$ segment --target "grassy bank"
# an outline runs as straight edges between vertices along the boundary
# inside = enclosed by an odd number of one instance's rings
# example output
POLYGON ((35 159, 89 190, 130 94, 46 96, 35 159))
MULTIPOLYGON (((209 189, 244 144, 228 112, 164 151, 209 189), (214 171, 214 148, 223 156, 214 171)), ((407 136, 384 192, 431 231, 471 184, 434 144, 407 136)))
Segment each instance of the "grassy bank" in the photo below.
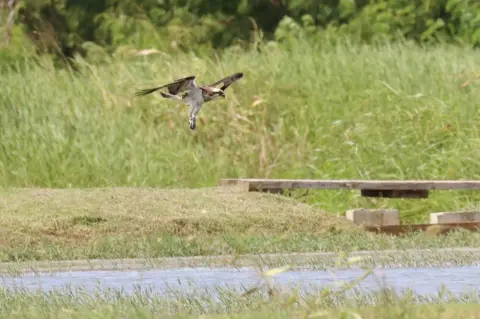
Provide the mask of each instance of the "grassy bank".
POLYGON ((216 292, 220 294, 217 299, 201 291, 186 295, 173 290, 169 296, 162 296, 150 291, 137 289, 133 295, 126 295, 125 292, 112 290, 108 292, 97 291, 92 295, 82 289, 66 289, 47 293, 26 291, 21 289, 0 290, 1 317, 10 318, 106 318, 117 318, 121 317, 136 318, 192 318, 252 318, 396 318, 477 318, 480 309, 478 293, 465 293, 460 296, 453 296, 446 292, 422 296, 407 291, 403 297, 388 289, 376 292, 367 292, 355 291, 351 294, 340 293, 336 295, 330 291, 324 290, 302 296, 295 293, 281 293, 275 290, 270 290, 270 296, 263 290, 244 295, 240 290, 218 288, 216 292))
MULTIPOLYGON (((197 57, 192 55, 170 56, 162 54, 108 61, 101 65, 86 65, 76 73, 53 69, 47 62, 38 66, 28 63, 18 66, 19 70, 2 70, 0 81, 0 182, 3 186, 76 187, 146 186, 159 187, 190 187, 213 186, 218 178, 226 177, 408 179, 480 179, 479 157, 480 141, 478 130, 479 112, 478 68, 480 57, 476 51, 446 46, 423 48, 407 43, 378 46, 323 45, 317 49, 300 42, 290 50, 268 46, 261 51, 243 52, 233 49, 220 56, 197 57), (199 115, 198 129, 193 133, 188 127, 185 107, 153 96, 133 98, 137 89, 165 83, 179 77, 196 74, 200 83, 209 83, 236 71, 244 71, 245 77, 227 90, 227 100, 207 104, 199 115)), ((402 219, 425 222, 427 212, 477 208, 480 195, 474 192, 436 192, 427 200, 376 200, 360 198, 357 192, 331 190, 311 193, 304 199, 328 212, 338 213, 352 207, 395 206, 402 210, 402 219)))
POLYGON ((284 196, 267 194, 231 192, 218 189, 187 189, 101 188, 94 189, 3 189, 0 194, 0 226, 2 233, 0 240, 0 261, 93 259, 100 258, 132 258, 261 253, 396 249, 415 248, 480 247, 480 232, 457 232, 444 236, 432 236, 414 233, 403 238, 364 232, 360 228, 344 219, 284 196))

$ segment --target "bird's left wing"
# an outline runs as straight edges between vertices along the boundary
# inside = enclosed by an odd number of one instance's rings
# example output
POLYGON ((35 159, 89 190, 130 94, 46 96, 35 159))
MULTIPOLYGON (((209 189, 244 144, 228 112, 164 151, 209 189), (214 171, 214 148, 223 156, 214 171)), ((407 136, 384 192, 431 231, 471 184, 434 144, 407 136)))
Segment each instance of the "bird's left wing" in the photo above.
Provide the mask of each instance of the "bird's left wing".
POLYGON ((158 90, 166 87, 167 88, 169 93, 175 95, 185 90, 187 90, 191 88, 192 87, 196 86, 195 81, 195 76, 190 76, 184 78, 178 79, 168 84, 161 86, 153 88, 144 89, 136 92, 135 95, 138 96, 143 96, 154 92, 158 90))

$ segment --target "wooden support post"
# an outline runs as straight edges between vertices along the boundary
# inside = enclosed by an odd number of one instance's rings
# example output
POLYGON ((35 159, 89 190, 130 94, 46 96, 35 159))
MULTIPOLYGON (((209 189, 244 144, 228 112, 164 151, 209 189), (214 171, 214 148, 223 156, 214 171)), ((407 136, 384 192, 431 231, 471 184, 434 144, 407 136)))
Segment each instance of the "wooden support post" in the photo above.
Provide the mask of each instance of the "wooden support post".
POLYGON ((430 213, 430 224, 449 224, 453 223, 472 222, 480 222, 480 211, 461 211, 459 212, 444 212, 430 213))
POLYGON ((429 190, 389 190, 367 189, 362 189, 360 194, 364 197, 373 197, 396 198, 428 198, 429 194, 429 190))

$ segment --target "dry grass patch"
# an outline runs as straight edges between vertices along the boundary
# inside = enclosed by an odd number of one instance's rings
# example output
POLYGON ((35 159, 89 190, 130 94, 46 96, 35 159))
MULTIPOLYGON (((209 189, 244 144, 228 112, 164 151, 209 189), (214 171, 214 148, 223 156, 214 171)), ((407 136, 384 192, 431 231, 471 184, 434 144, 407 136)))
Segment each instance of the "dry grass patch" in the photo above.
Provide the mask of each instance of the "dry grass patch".
POLYGON ((108 188, 103 189, 16 189, 4 190, 0 196, 0 225, 3 230, 2 245, 14 241, 27 239, 33 243, 46 240, 69 242, 79 245, 106 235, 115 236, 143 236, 157 231, 177 236, 188 236, 217 235, 234 233, 255 234, 282 234, 292 232, 301 232, 320 234, 333 229, 358 229, 353 224, 290 198, 269 194, 236 192, 219 189, 164 189, 142 188, 108 188))
POLYGON ((188 189, 120 188, 74 189, 10 189, 0 189, 0 261, 96 259, 215 255, 328 251, 397 249, 447 247, 478 247, 480 243, 480 233, 462 232, 442 236, 430 237, 414 234, 403 237, 395 237, 370 233, 347 221, 285 196, 259 193, 247 193, 216 188, 188 189))

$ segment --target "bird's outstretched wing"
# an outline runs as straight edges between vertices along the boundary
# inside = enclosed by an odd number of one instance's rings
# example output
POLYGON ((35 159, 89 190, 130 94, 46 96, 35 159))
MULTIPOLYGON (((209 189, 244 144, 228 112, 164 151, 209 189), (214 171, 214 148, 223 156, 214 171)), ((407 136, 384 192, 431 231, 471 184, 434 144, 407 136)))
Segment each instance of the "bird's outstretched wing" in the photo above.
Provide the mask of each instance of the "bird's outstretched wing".
POLYGON ((143 96, 151 93, 163 88, 167 87, 170 94, 175 95, 190 88, 192 85, 196 87, 195 80, 196 76, 190 76, 184 78, 178 79, 173 82, 170 83, 165 85, 153 88, 144 89, 136 92, 135 95, 138 96, 143 96))
POLYGON ((221 88, 222 91, 229 87, 231 84, 240 79, 243 77, 243 73, 242 72, 238 72, 233 74, 232 74, 216 82, 209 85, 210 86, 215 86, 221 83, 223 83, 223 85, 221 88))

